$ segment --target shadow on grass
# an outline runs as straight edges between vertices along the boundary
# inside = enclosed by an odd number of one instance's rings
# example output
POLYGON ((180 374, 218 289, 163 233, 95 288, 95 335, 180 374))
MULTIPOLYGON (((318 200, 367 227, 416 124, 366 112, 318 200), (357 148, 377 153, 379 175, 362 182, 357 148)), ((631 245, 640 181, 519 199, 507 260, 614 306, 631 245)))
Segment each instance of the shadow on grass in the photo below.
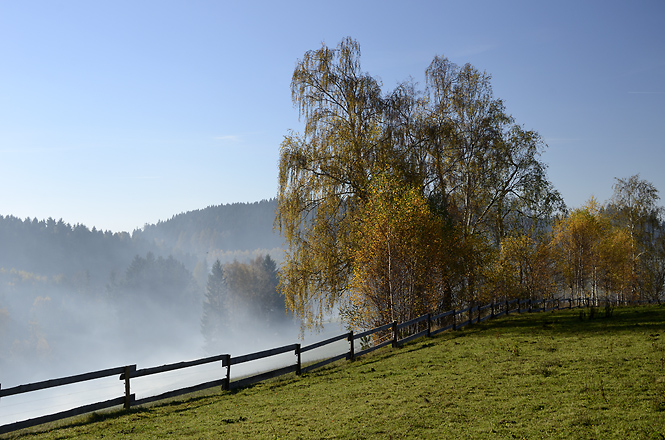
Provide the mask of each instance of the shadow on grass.
POLYGON ((560 334, 565 335, 598 332, 611 332, 616 333, 640 331, 659 333, 665 330, 665 305, 654 305, 652 306, 628 307, 618 307, 612 309, 610 316, 605 316, 604 307, 596 309, 595 315, 591 318, 588 308, 566 309, 550 312, 515 313, 497 320, 491 320, 465 328, 464 331, 470 334, 480 331, 491 329, 506 333, 528 331, 534 333, 560 334))

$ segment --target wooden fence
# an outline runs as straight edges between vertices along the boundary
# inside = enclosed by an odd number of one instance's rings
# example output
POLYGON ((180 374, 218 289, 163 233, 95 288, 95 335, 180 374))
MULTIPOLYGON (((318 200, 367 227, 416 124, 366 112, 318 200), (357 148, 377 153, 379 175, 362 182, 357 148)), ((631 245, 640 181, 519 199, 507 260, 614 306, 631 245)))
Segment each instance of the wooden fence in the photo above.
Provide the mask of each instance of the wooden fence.
MULTIPOLYGON (((0 426, 0 434, 109 408, 122 406, 126 409, 136 406, 216 387, 226 390, 241 388, 272 378, 292 373, 299 375, 342 359, 351 360, 388 345, 396 347, 422 337, 429 337, 448 330, 456 330, 468 325, 511 313, 550 311, 566 308, 597 306, 603 306, 602 300, 593 302, 587 299, 546 299, 534 300, 514 299, 496 303, 472 306, 459 310, 452 310, 437 314, 427 314, 403 323, 394 322, 359 333, 349 332, 303 347, 298 343, 235 357, 225 354, 138 370, 136 365, 129 365, 12 387, 0 390, 0 398, 83 382, 117 375, 124 384, 124 395, 112 399, 43 416, 7 424, 0 426), (131 392, 130 379, 136 378, 208 364, 221 362, 223 376, 215 380, 139 399, 131 392), (295 355, 295 361, 290 365, 231 381, 231 366, 291 352, 295 355), (301 354, 345 340, 349 343, 348 351, 304 366, 301 362, 301 354), (356 343, 360 341, 360 350, 356 351, 356 343), (369 343, 371 337, 375 337, 373 345, 369 343), (378 337, 384 335, 383 341, 378 337)), ((613 300, 612 305, 624 305, 613 300)))

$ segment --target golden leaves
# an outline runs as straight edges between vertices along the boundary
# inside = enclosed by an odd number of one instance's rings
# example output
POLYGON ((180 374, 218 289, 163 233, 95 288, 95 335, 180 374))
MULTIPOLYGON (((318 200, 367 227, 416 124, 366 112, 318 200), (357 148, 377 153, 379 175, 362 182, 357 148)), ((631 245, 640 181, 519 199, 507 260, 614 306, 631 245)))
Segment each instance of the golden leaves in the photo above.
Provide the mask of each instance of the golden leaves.
POLYGON ((441 300, 442 293, 438 282, 443 274, 438 261, 444 253, 443 245, 444 233, 442 222, 430 209, 427 201, 419 189, 407 186, 399 179, 387 171, 375 176, 369 192, 371 196, 360 212, 358 226, 354 233, 354 246, 351 253, 354 269, 350 284, 350 293, 345 312, 352 325, 363 328, 384 324, 393 320, 405 321, 433 309, 436 303, 441 300))

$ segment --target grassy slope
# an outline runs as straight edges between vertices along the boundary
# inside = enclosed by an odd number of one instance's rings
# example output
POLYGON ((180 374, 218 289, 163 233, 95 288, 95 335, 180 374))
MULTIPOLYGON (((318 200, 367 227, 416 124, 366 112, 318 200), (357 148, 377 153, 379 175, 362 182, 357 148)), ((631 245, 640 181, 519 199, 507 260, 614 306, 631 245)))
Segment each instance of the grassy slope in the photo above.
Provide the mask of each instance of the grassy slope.
POLYGON ((299 377, 290 377, 231 393, 211 394, 161 405, 103 416, 93 415, 76 424, 34 433, 34 439, 89 438, 248 438, 274 439, 311 438, 476 438, 665 439, 665 306, 617 309, 612 317, 581 321, 577 310, 514 316, 492 321, 457 332, 449 332, 396 349, 387 348, 351 363, 346 362, 299 377))

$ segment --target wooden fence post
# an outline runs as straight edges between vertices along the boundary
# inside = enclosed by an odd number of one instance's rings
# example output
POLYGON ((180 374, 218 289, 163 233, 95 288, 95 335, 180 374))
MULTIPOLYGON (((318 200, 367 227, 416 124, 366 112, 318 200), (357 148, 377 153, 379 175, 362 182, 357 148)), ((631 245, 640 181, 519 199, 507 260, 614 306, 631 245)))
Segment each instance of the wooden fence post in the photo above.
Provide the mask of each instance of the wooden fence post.
POLYGON ((224 359, 222 361, 222 366, 226 366, 226 377, 224 381, 223 388, 223 390, 227 390, 226 391, 230 390, 230 376, 231 362, 231 358, 230 354, 226 354, 224 359))
POLYGON ((392 327, 393 337, 392 346, 393 348, 397 347, 398 338, 397 331, 397 321, 393 321, 392 323, 392 327))
POLYGON ((130 381, 130 366, 125 366, 124 369, 124 378, 125 392, 124 409, 128 410, 129 409, 130 409, 131 404, 130 381))
POLYGON ((351 362, 355 359, 354 334, 354 332, 350 331, 347 338, 350 344, 349 354, 351 362))
POLYGON ((506 315, 509 315, 509 308, 508 301, 506 298, 505 303, 505 307, 506 315))
POLYGON ((453 322, 452 325, 452 329, 454 332, 457 328, 456 327, 456 312, 454 308, 452 311, 452 318, 453 322))
POLYGON ((427 336, 428 338, 431 337, 431 315, 429 312, 427 315, 427 336))
POLYGON ((301 344, 297 343, 296 345, 295 352, 297 358, 296 371, 296 375, 299 376, 301 375, 301 344))

